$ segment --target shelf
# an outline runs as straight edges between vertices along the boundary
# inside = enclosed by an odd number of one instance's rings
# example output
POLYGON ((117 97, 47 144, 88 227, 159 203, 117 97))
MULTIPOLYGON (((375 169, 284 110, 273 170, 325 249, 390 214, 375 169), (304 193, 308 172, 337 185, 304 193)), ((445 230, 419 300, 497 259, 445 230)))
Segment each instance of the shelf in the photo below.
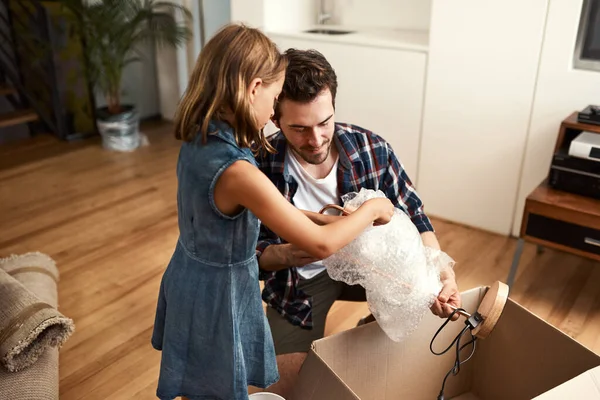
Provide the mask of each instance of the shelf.
POLYGON ((600 200, 563 191, 554 189, 548 185, 548 181, 544 181, 528 196, 528 200, 557 207, 574 212, 582 213, 591 217, 596 217, 600 218, 600 200))
POLYGON ((563 121, 563 126, 570 129, 574 129, 583 131, 587 131, 600 134, 600 125, 596 125, 577 122, 577 118, 578 112, 574 112, 563 121))

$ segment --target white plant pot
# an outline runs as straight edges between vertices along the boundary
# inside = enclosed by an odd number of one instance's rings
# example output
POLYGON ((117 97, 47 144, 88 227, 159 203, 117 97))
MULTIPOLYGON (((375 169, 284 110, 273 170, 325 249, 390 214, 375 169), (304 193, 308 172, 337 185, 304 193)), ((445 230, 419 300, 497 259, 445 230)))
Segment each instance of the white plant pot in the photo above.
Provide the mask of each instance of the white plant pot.
POLYGON ((139 117, 137 111, 134 106, 123 106, 124 111, 119 114, 108 114, 106 107, 97 110, 97 126, 102 139, 103 148, 113 151, 129 152, 138 148, 141 143, 141 136, 139 132, 139 117))

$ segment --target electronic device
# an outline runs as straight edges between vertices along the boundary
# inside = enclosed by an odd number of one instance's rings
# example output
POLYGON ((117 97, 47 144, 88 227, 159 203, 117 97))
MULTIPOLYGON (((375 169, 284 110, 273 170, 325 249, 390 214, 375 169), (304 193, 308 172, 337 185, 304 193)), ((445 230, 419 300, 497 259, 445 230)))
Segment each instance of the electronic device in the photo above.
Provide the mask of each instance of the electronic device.
POLYGON ((590 105, 583 110, 578 113, 577 118, 578 122, 583 123, 589 124, 600 125, 600 106, 590 105))
MULTIPOLYGON (((550 186, 556 189, 594 198, 600 199, 600 162, 590 159, 570 156, 566 149, 560 149, 554 155, 551 164, 548 182, 550 186)), ((600 137, 600 133, 595 135, 600 137)))
POLYGON ((591 132, 583 131, 574 139, 570 142, 568 154, 573 157, 583 158, 600 162, 600 134, 591 132))

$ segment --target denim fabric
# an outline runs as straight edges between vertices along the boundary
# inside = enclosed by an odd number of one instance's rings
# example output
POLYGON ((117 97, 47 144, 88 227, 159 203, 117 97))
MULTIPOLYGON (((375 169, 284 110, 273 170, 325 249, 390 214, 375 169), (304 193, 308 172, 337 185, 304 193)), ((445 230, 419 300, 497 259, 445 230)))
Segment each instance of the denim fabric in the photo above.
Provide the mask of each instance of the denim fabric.
POLYGON ((206 144, 202 144, 201 137, 182 145, 177 166, 178 188, 178 212, 180 236, 173 255, 161 281, 152 340, 153 347, 162 351, 157 397, 164 400, 182 396, 192 399, 248 399, 247 386, 268 387, 279 379, 271 333, 263 310, 258 277, 258 266, 255 249, 259 233, 259 220, 247 209, 232 217, 222 214, 216 207, 213 196, 215 183, 222 172, 236 160, 246 160, 256 165, 250 149, 242 149, 236 144, 230 127, 226 123, 214 122, 210 124, 210 134, 206 144))

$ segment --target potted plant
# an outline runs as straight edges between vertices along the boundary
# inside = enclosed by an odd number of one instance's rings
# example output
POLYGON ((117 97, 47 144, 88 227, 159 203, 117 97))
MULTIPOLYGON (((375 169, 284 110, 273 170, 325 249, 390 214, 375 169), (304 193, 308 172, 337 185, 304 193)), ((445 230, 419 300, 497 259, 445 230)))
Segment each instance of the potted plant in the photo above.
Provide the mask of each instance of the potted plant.
POLYGON ((96 113, 97 126, 102 138, 104 147, 112 150, 130 151, 138 147, 140 142, 138 113, 134 104, 122 104, 121 99, 121 81, 124 68, 129 64, 140 60, 137 50, 138 45, 149 41, 159 46, 167 45, 175 47, 185 44, 191 36, 191 30, 183 23, 179 23, 175 18, 175 12, 182 11, 185 17, 191 19, 191 13, 187 8, 169 1, 141 0, 61 0, 72 26, 76 30, 83 42, 84 69, 88 80, 95 89, 101 91, 106 101, 106 106, 97 108, 96 113))

